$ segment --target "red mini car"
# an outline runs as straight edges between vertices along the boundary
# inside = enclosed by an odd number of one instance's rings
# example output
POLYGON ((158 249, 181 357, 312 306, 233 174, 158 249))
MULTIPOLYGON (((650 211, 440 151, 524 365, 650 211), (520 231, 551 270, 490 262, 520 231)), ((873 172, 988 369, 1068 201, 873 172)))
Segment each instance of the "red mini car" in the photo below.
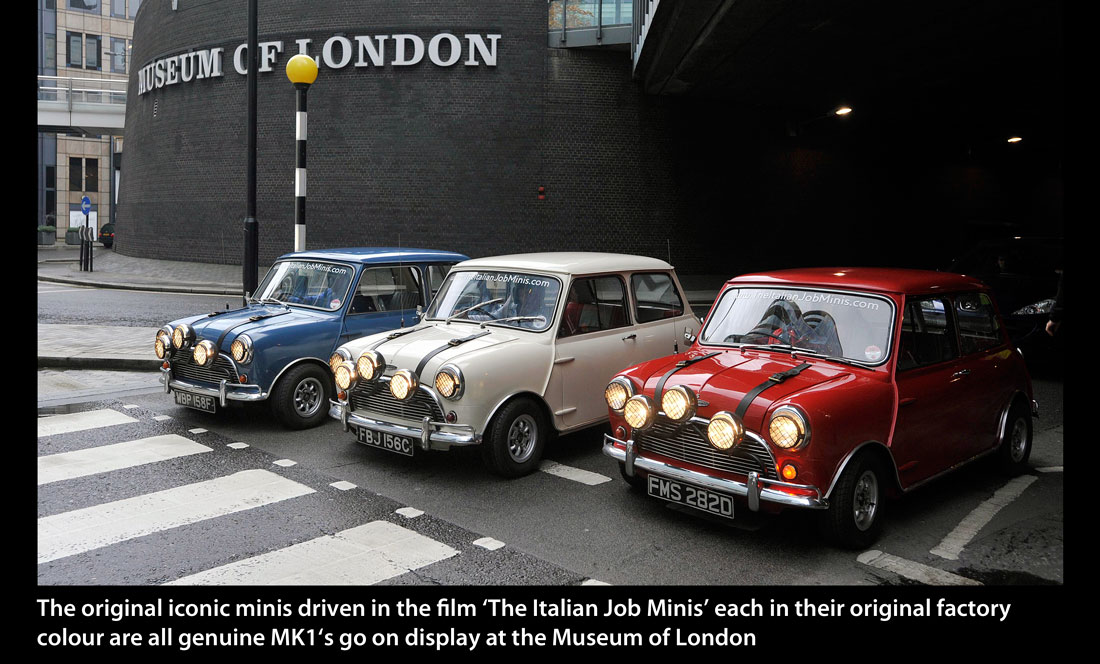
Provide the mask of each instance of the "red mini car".
POLYGON ((773 512, 790 507, 818 510, 823 534, 841 546, 866 547, 880 532, 885 497, 910 490, 966 462, 993 453, 1010 473, 1024 469, 1031 451, 1032 417, 1037 414, 1030 379, 1020 353, 1011 347, 990 292, 980 281, 961 275, 915 270, 856 268, 815 268, 744 275, 727 281, 696 338, 685 352, 633 366, 617 374, 604 391, 610 411, 611 433, 605 436, 604 453, 619 462, 624 479, 649 495, 731 519, 739 509, 773 512))

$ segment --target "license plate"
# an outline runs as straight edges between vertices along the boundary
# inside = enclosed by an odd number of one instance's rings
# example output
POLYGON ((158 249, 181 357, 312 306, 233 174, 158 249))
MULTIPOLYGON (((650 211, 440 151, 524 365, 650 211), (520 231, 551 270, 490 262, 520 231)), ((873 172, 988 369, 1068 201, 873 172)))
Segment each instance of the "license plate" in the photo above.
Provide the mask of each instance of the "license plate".
POLYGON ((733 500, 731 496, 700 487, 650 474, 648 478, 648 494, 664 500, 687 506, 720 516, 732 519, 734 515, 733 508, 733 500))
POLYGON ((210 413, 214 413, 216 408, 216 401, 214 397, 192 393, 176 390, 174 392, 176 404, 202 411, 210 413))
POLYGON ((410 456, 414 456, 414 444, 411 438, 385 433, 373 431, 359 426, 356 430, 356 434, 358 442, 363 444, 399 454, 410 456))

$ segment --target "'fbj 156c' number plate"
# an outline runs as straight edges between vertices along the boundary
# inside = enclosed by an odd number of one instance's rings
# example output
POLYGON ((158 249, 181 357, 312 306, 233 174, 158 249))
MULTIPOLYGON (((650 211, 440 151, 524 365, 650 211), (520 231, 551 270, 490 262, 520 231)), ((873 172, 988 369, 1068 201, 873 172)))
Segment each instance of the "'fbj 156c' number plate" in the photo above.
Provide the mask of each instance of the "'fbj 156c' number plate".
POLYGON ((216 408, 216 401, 214 397, 176 390, 174 393, 176 404, 202 411, 210 413, 214 413, 216 408))
POLYGON ((413 456, 414 452, 413 442, 411 438, 373 431, 362 427, 357 427, 356 432, 358 442, 381 449, 409 456, 413 456))
POLYGON ((650 474, 648 478, 648 491, 649 495, 669 501, 698 509, 709 513, 728 518, 733 518, 733 500, 731 496, 688 484, 650 474))

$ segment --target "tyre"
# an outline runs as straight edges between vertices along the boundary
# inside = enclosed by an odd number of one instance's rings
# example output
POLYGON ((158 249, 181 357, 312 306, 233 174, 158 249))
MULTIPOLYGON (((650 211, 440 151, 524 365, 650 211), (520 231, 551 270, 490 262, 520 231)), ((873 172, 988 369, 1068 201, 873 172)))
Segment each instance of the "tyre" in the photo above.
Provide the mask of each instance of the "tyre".
POLYGON ((646 479, 642 477, 635 472, 635 476, 627 476, 625 464, 620 462, 619 467, 620 474, 633 491, 644 491, 646 487, 646 479))
POLYGON ((1026 470, 1032 447, 1032 422, 1030 413, 1027 408, 1017 404, 1010 409, 1006 423, 1004 440, 997 452, 998 465, 1002 471, 1011 476, 1015 476, 1026 470))
POLYGON ((520 398, 505 405, 492 421, 488 429, 486 439, 482 444, 483 457, 487 466, 495 473, 504 477, 513 478, 528 474, 537 469, 541 460, 546 441, 550 433, 544 414, 537 404, 530 399, 520 398))
POLYGON ((887 477, 881 464, 872 455, 864 453, 857 456, 845 468, 835 487, 829 508, 821 514, 819 524, 826 539, 838 546, 850 549, 866 548, 880 536, 883 517, 887 477))
POLYGON ((272 410, 277 419, 285 426, 292 429, 304 429, 316 426, 323 422, 328 416, 328 401, 331 396, 331 375, 317 365, 301 364, 287 371, 279 380, 270 397, 272 410))

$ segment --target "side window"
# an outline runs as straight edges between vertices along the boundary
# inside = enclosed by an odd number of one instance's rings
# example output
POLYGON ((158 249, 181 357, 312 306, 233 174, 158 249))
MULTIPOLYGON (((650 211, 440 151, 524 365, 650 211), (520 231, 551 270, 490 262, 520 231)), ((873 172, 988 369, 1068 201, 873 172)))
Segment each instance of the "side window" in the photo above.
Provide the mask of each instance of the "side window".
POLYGON ((956 358, 958 354, 952 322, 946 299, 938 298, 907 301, 903 315, 902 328, 899 348, 898 369, 903 370, 939 363, 956 358))
POLYGON ((423 304, 419 282, 419 273, 411 267, 381 267, 364 269, 348 312, 354 314, 411 309, 423 304))
POLYGON ((432 264, 428 266, 428 274, 429 298, 433 297, 440 287, 442 283, 453 264, 454 263, 446 263, 442 264, 432 264))
POLYGON ((626 326, 629 322, 624 287, 621 279, 613 276, 576 279, 568 293, 559 331, 559 337, 563 337, 626 326))
POLYGON ((674 282, 668 274, 664 273, 633 274, 631 281, 631 285, 636 301, 635 317, 638 323, 644 323, 665 318, 671 318, 683 315, 684 311, 683 303, 674 282))
POLYGON ((1001 341, 1001 332, 992 302, 987 295, 980 293, 967 293, 956 296, 955 301, 961 351, 964 355, 981 351, 997 346, 1001 341))

